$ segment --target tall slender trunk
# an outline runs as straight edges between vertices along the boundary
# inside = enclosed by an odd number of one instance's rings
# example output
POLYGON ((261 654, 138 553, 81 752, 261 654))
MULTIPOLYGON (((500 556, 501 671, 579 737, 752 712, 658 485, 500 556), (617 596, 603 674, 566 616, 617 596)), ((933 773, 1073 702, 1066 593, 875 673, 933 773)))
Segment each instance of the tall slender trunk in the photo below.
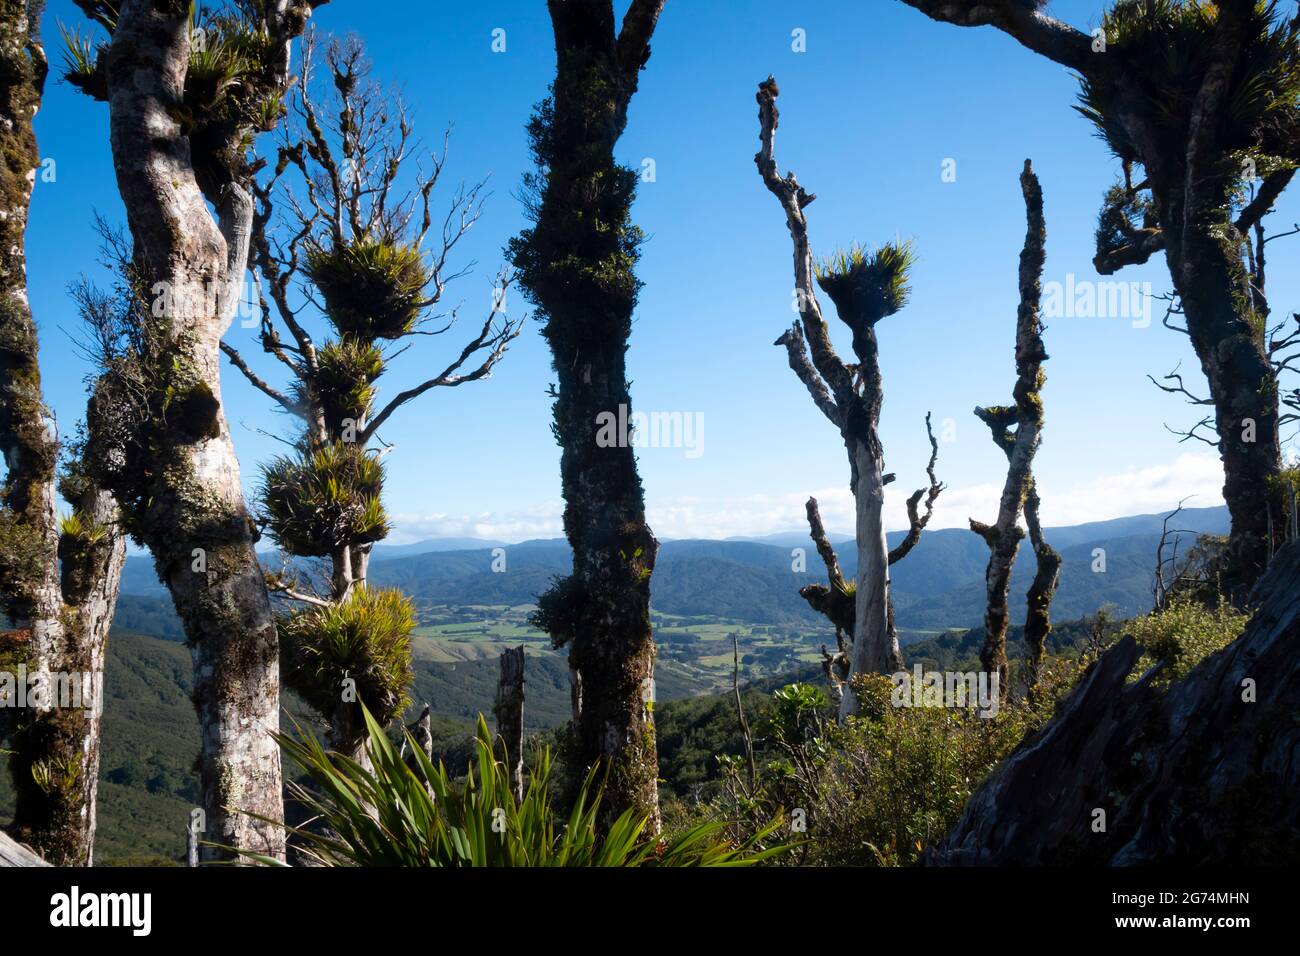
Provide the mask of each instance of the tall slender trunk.
POLYGON ((975 413, 990 430, 993 441, 1007 456, 1008 466, 995 523, 990 526, 971 518, 969 527, 983 538, 990 550, 985 579, 986 587, 985 640, 980 654, 984 672, 997 675, 999 695, 1005 701, 1010 691, 1006 641, 1009 618, 1008 600, 1010 577, 1024 532, 1019 526, 1022 509, 1026 511, 1040 568, 1029 596, 1026 632, 1031 645, 1031 686, 1035 678, 1049 622, 1047 615, 1059 557, 1044 542, 1038 520, 1038 499, 1032 471, 1034 458, 1040 443, 1044 420, 1041 392, 1045 379, 1042 365, 1048 358, 1042 337, 1041 306, 1041 277, 1045 261, 1046 230, 1041 187, 1028 159, 1019 178, 1026 207, 1027 230, 1019 261, 1018 282, 1020 297, 1017 313, 1015 341, 1016 382, 1013 388, 1014 405, 976 408, 975 413))
POLYGON ((903 664, 896 634, 890 625, 888 549, 883 521, 884 487, 881 458, 872 452, 870 441, 850 440, 849 445, 855 480, 853 492, 855 505, 857 562, 854 633, 850 653, 849 683, 845 684, 839 711, 841 719, 857 713, 858 703, 851 684, 854 675, 897 671, 903 664))
MULTIPOLYGON (((200 773, 207 840, 283 858, 280 753, 270 733, 278 729, 279 685, 278 637, 262 573, 254 551, 255 531, 245 509, 238 466, 221 403, 219 344, 237 301, 230 291, 243 279, 253 206, 239 184, 229 183, 217 204, 220 225, 210 214, 196 178, 188 137, 181 126, 183 91, 190 50, 189 17, 187 5, 125 0, 107 55, 111 142, 116 173, 134 244, 137 267, 150 293, 169 297, 155 331, 160 347, 147 371, 160 401, 141 440, 144 473, 123 504, 134 511, 133 524, 149 547, 181 619, 194 661, 194 700, 201 727, 200 773)), ((224 855, 205 847, 205 859, 224 855)))
POLYGON ((523 749, 524 734, 523 730, 524 684, 524 646, 504 650, 500 657, 500 672, 494 709, 497 725, 497 736, 501 741, 504 751, 503 757, 507 762, 516 800, 522 802, 524 794, 523 749))
POLYGON ((570 651, 575 759, 586 766, 604 762, 608 769, 601 821, 605 825, 627 809, 648 816, 653 832, 659 829, 656 746, 653 715, 655 650, 650 621, 650 585, 658 544, 646 522, 643 491, 626 425, 632 415, 625 356, 639 285, 633 272, 640 236, 629 215, 638 177, 635 171, 617 164, 614 154, 664 0, 633 0, 619 28, 610 0, 548 0, 558 57, 551 99, 537 112, 531 130, 540 196, 534 226, 511 244, 522 286, 546 318, 543 334, 551 349, 558 382, 553 426, 560 445, 565 532, 573 551, 573 573, 540 598, 536 622, 570 651))
POLYGON ((658 827, 657 764, 653 715, 655 647, 650 624, 650 579, 659 545, 645 521, 642 490, 632 447, 600 447, 596 440, 598 415, 630 404, 624 370, 622 342, 594 352, 591 337, 571 344, 559 342, 550 332, 557 323, 554 313, 547 333, 553 344, 561 388, 554 414, 564 446, 561 461, 565 530, 573 550, 573 572, 561 600, 572 600, 577 616, 569 625, 569 662, 573 677, 574 732, 583 763, 609 762, 604 807, 610 820, 630 807, 652 814, 654 828, 658 827))
MULTIPOLYGON (((0 497, 3 513, 0 577, 4 607, 29 677, 50 687, 61 668, 65 634, 62 597, 59 586, 56 475, 59 444, 52 416, 43 401, 37 335, 27 295, 25 236, 39 156, 31 121, 40 105, 47 67, 39 39, 39 5, 9 0, 0 5, 0 181, 0 446, 8 472, 0 497)), ((86 778, 75 744, 76 716, 52 698, 30 705, 17 721, 12 762, 16 794, 14 829, 19 838, 56 863, 81 864, 88 858, 89 848, 76 825, 75 794, 86 778)))

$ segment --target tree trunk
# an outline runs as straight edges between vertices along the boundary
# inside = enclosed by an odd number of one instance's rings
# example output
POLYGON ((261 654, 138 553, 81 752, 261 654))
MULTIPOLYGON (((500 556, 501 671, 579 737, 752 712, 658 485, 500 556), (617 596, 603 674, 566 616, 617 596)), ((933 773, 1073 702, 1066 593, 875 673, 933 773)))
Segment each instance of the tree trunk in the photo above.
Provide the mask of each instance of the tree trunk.
POLYGON ((991 527, 971 518, 969 527, 983 538, 991 551, 985 575, 986 590, 985 637, 980 660, 984 672, 997 675, 999 697, 1005 701, 1011 691, 1005 641, 1009 620, 1008 595, 1010 578, 1024 532, 1018 524, 1023 509, 1026 513, 1040 567, 1028 599, 1026 636, 1030 640, 1031 686, 1034 681, 1050 621, 1048 615, 1059 559, 1042 538, 1038 517, 1039 504, 1032 469, 1044 422, 1041 392, 1045 379, 1042 366, 1048 357, 1043 341, 1040 311, 1042 270, 1044 266, 1046 231, 1041 187, 1029 160, 1025 161, 1020 180, 1026 207, 1027 230, 1019 261, 1018 282, 1020 297, 1017 313, 1015 343, 1016 382, 1013 388, 1014 406, 977 407, 975 413, 990 430, 993 441, 1007 456, 1008 466, 995 523, 991 527))
POLYGON ((1047 639, 1051 631, 1050 608, 1059 579, 1062 557, 1044 540, 1039 515, 1040 502, 1035 481, 1031 481, 1025 504, 1025 515, 1031 543, 1036 556, 1036 571, 1027 595, 1027 606, 1024 636, 1028 649, 1028 673, 1027 692, 1032 700, 1038 692, 1047 639))
POLYGON ((497 723, 497 734, 504 748, 504 758, 508 764, 516 800, 522 803, 524 792, 523 728, 524 684, 524 646, 503 651, 500 657, 500 674, 494 711, 497 723))
POLYGON ((1282 549, 1253 594, 1256 612, 1240 637, 1166 689, 1151 686, 1156 668, 1134 681, 1128 678, 1141 653, 1132 637, 1124 638, 1093 665, 1047 725, 1027 738, 975 793, 954 830, 926 856, 927 862, 951 865, 1263 865, 1293 863, 1300 850, 1300 764, 1295 758, 1300 740, 1300 586, 1300 542, 1282 549))
POLYGON ((39 156, 31 124, 40 102, 47 68, 39 41, 39 3, 7 2, 0 6, 0 152, 5 158, 0 174, 0 358, 0 444, 8 470, 4 493, 3 554, 0 558, 5 610, 16 628, 28 636, 24 655, 29 674, 49 680, 50 700, 22 715, 11 765, 15 782, 14 832, 55 865, 89 866, 93 858, 105 641, 114 608, 125 543, 115 524, 116 510, 110 497, 90 487, 76 502, 79 517, 104 531, 99 542, 60 540, 56 510, 57 434, 42 398, 37 336, 26 292, 25 233, 39 156), (59 690, 74 695, 72 700, 59 700, 59 690))
MULTIPOLYGON (((23 636, 23 659, 30 677, 47 679, 58 670, 64 635, 57 560, 56 471, 59 446, 53 420, 43 401, 36 330, 27 296, 25 233, 39 159, 32 121, 41 101, 47 66, 39 42, 39 9, 11 0, 0 5, 0 110, 0 264, 0 446, 8 472, 0 496, 3 524, 0 528, 0 579, 5 613, 15 633, 23 636)), ((56 707, 31 708, 19 718, 12 764, 16 792, 15 831, 20 839, 60 862, 73 861, 78 851, 63 831, 60 795, 40 786, 32 774, 45 766, 60 775, 78 770, 67 762, 65 715, 56 707)))
POLYGON ((850 446, 855 478, 854 496, 856 517, 857 577, 853 642, 851 646, 849 679, 840 701, 840 719, 858 713, 858 700, 852 689, 852 680, 857 674, 893 672, 902 668, 902 658, 896 635, 890 627, 888 549, 883 521, 884 489, 881 460, 871 452, 868 442, 852 441, 850 446))
MULTIPOLYGON (((152 296, 166 296, 165 314, 154 330, 162 346, 147 374, 168 405, 156 410, 141 441, 144 473, 121 501, 150 549, 183 624, 194 661, 194 699, 201 727, 200 771, 207 840, 284 858, 280 755, 270 732, 278 730, 279 683, 277 634, 262 573, 254 551, 255 531, 245 510, 238 467, 220 400, 219 342, 238 302, 231 292, 243 279, 252 214, 250 197, 231 182, 217 206, 221 224, 214 223, 196 179, 188 139, 181 126, 183 89, 190 48, 188 9, 183 5, 160 5, 143 0, 125 0, 107 55, 111 140, 116 174, 134 243, 137 266, 152 296)), ((204 848, 205 859, 220 858, 223 852, 204 848)))
POLYGON ((1190 337, 1208 383, 1225 475, 1223 491, 1231 519, 1229 543, 1232 578, 1223 584, 1239 601, 1264 571, 1274 550, 1281 545, 1287 512, 1281 476, 1277 378, 1265 350, 1263 325, 1240 295, 1240 281, 1234 278, 1240 268, 1222 239, 1193 228, 1169 241, 1167 259, 1183 308, 1190 337))
POLYGON ((0 868, 11 867, 46 867, 51 865, 32 852, 29 848, 18 843, 4 833, 0 831, 0 868))
POLYGON ((627 810, 648 816, 650 831, 659 832, 656 747, 653 716, 655 651, 650 620, 650 581, 658 545, 646 522, 642 487, 627 428, 601 428, 609 417, 624 426, 633 415, 624 359, 639 285, 633 273, 640 236, 629 215, 637 180, 636 171, 619 165, 613 156, 664 0, 634 0, 618 29, 611 0, 548 0, 558 55, 551 100, 536 114, 531 132, 539 170, 535 183, 540 192, 534 227, 511 243, 522 286, 541 311, 558 381, 553 426, 560 445, 565 532, 573 551, 573 573, 539 598, 538 625, 570 650, 575 757, 580 765, 608 764, 600 823, 605 826, 627 810))
POLYGON ((67 795, 68 806, 65 814, 79 865, 92 866, 101 750, 100 736, 107 643, 120 588, 121 574, 126 555, 126 539, 120 528, 118 509, 110 493, 90 487, 74 503, 79 517, 103 530, 103 540, 89 541, 64 535, 60 543, 62 596, 68 608, 62 669, 70 673, 88 675, 95 685, 93 705, 71 712, 67 748, 79 755, 81 770, 74 787, 67 795))

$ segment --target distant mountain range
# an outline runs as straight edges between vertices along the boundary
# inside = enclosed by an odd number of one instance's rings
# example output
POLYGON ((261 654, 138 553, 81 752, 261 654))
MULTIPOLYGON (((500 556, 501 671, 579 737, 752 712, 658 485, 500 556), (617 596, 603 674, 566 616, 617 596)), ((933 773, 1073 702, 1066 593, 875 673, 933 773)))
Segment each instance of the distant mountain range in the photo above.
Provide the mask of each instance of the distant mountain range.
MULTIPOLYGON (((789 532, 753 539, 663 541, 652 583, 653 608, 666 614, 705 615, 768 624, 808 622, 818 619, 797 594, 801 585, 825 580, 824 569, 807 536, 789 532), (806 571, 796 573, 794 548, 803 548, 806 571)), ((568 573, 571 555, 564 539, 542 539, 513 544, 473 538, 439 538, 408 545, 375 547, 370 579, 377 585, 401 587, 421 605, 531 605, 554 577, 568 573), (504 548, 505 571, 493 571, 494 548, 504 548)), ((1151 576, 1163 515, 1144 515, 1045 529, 1047 539, 1065 559, 1052 615, 1059 620, 1074 619, 1111 603, 1123 617, 1141 613, 1151 607, 1151 576), (1105 551, 1105 572, 1093 571, 1096 549, 1105 551)), ((927 531, 910 555, 890 570, 899 627, 907 631, 977 626, 982 620, 987 549, 982 540, 965 528, 927 531)), ((157 580, 149 556, 132 556, 124 569, 119 624, 125 629, 160 634, 171 613, 165 590, 157 580)), ((1196 533, 1227 533, 1227 508, 1187 509, 1178 516, 1176 527, 1196 533)), ((1032 552, 1023 547, 1012 578, 1013 618, 1018 617, 1033 571, 1032 552)), ((832 537, 845 575, 857 569, 853 541, 832 537)), ((891 547, 903 536, 898 531, 889 536, 891 547)))

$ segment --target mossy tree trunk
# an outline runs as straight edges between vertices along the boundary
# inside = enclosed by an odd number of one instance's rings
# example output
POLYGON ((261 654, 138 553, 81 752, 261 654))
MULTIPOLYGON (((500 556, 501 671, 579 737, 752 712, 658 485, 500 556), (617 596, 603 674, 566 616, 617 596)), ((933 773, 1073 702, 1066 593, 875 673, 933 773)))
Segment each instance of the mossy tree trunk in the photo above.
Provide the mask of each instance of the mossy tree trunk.
POLYGON ((1046 234, 1041 187, 1027 159, 1020 180, 1026 208, 1027 232, 1019 263, 1019 302, 1016 325, 1015 352, 1017 379, 1013 391, 1014 405, 977 408, 974 413, 989 427, 994 442, 1005 454, 1009 464, 994 525, 988 525, 971 518, 969 527, 984 539, 990 550, 986 579, 985 639, 980 658, 985 672, 998 675, 1000 697, 1005 699, 1010 692, 1006 640, 1009 618, 1008 598, 1010 578, 1024 530, 1018 525, 1023 512, 1029 517, 1043 580, 1037 579, 1029 600, 1029 624, 1033 625, 1030 656, 1032 672, 1037 673, 1049 624, 1047 614, 1059 561, 1043 539, 1038 521, 1038 501, 1032 470, 1044 423, 1041 389, 1045 379, 1041 364, 1048 358, 1043 341, 1040 311, 1042 270, 1044 266, 1046 234))
POLYGON ((610 770, 601 813, 606 824, 627 809, 650 816, 652 829, 658 830, 657 760, 653 713, 655 652, 650 623, 650 585, 658 544, 646 522, 644 499, 634 451, 627 440, 602 441, 600 423, 605 416, 627 421, 632 409, 624 360, 639 286, 633 272, 641 235, 629 218, 638 174, 616 162, 614 154, 664 0, 634 0, 619 29, 611 0, 548 0, 558 56, 552 96, 541 105, 529 129, 540 171, 530 181, 536 190, 535 225, 511 244, 523 289, 541 312, 558 382, 553 426, 560 447, 565 532, 574 553, 572 574, 539 599, 538 624, 569 649, 576 755, 583 765, 606 760, 610 770))
MULTIPOLYGON (((39 36, 39 10, 32 4, 7 0, 0 7, 0 148, 3 152, 0 210, 0 413, 0 445, 8 472, 1 494, 3 507, 3 581, 5 613, 24 645, 23 658, 30 675, 46 677, 57 670, 64 633, 58 578, 56 504, 57 434, 42 395, 37 335, 27 296, 25 242, 29 205, 40 160, 31 121, 40 105, 47 67, 39 36)), ((16 830, 40 852, 62 856, 68 842, 58 836, 51 803, 33 778, 33 768, 56 754, 61 721, 57 710, 30 711, 20 719, 13 765, 19 808, 16 830)))
POLYGON ((40 105, 47 66, 39 38, 40 3, 6 2, 0 4, 0 192, 0 446, 6 461, 0 565, 5 613, 24 647, 22 657, 30 675, 42 676, 53 693, 18 717, 11 761, 15 784, 14 832, 53 864, 87 867, 93 861, 104 655, 124 557, 125 541, 117 526, 117 509, 111 497, 92 483, 66 475, 63 489, 80 529, 60 534, 56 514, 58 437, 42 396, 37 334, 26 294, 25 236, 30 201, 40 160, 31 123, 40 105), (59 699, 59 688, 72 693, 73 699, 59 699))

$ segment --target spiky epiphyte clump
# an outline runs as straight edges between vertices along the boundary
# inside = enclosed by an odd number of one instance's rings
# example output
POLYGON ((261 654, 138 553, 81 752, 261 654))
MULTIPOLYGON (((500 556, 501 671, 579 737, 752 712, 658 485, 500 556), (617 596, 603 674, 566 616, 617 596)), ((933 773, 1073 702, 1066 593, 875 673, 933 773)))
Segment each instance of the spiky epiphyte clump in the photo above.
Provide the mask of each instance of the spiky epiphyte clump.
POLYGON ((847 250, 841 250, 814 266, 816 280, 835 305, 840 318, 852 328, 864 322, 870 326, 901 309, 909 297, 909 276, 916 259, 912 243, 908 242, 889 243, 870 253, 856 243, 847 250))
POLYGON ((341 705, 363 702, 381 724, 386 724, 398 716, 409 702, 407 690, 413 677, 409 636, 417 623, 413 602, 396 589, 357 588, 346 600, 330 606, 304 609, 279 619, 284 682, 322 715, 334 715, 341 705), (346 691, 355 686, 355 696, 349 701, 346 691))
POLYGON ((425 290, 431 280, 429 267, 418 247, 393 241, 369 237, 313 249, 307 255, 307 274, 324 297, 327 316, 342 337, 368 341, 379 339, 396 339, 412 331, 418 322, 426 300, 425 290))
POLYGON ((347 419, 358 424, 369 417, 373 409, 376 394, 373 385, 385 369, 381 349, 372 343, 346 338, 341 341, 326 343, 317 353, 318 372, 314 379, 314 401, 310 403, 320 408, 323 413, 327 427, 332 432, 339 432, 347 419))
MULTIPOLYGON (((205 125, 246 122, 273 110, 277 118, 284 111, 278 94, 257 81, 257 74, 281 54, 265 25, 242 10, 218 12, 202 9, 196 4, 191 7, 189 57, 183 93, 183 110, 177 114, 193 129, 205 125)), ((69 84, 97 100, 107 100, 107 52, 109 44, 59 24, 63 45, 62 76, 69 84)), ((79 3, 91 19, 111 35, 116 29, 119 3, 79 3)))
POLYGON ((339 547, 372 543, 385 537, 390 529, 381 501, 384 468, 377 457, 353 443, 335 442, 313 452, 291 456, 280 456, 264 467, 261 497, 272 536, 288 552, 301 557, 319 557, 329 555, 339 547))
MULTIPOLYGON (((1201 0, 1119 0, 1102 16, 1108 56, 1122 56, 1124 89, 1130 88, 1135 78, 1147 95, 1141 104, 1125 99, 1124 110, 1140 109, 1143 121, 1166 143, 1185 143, 1198 94, 1216 51, 1218 5, 1201 0)), ((1244 31, 1246 41, 1226 91, 1223 141, 1228 150, 1255 150, 1274 155, 1289 155, 1300 121, 1296 103, 1300 90, 1300 28, 1293 19, 1277 17, 1277 5, 1271 0, 1258 0, 1248 15, 1244 31)), ((1118 120, 1117 109, 1123 89, 1104 78, 1083 80, 1077 109, 1093 123, 1114 154, 1125 161, 1140 161, 1143 157, 1118 120)))

